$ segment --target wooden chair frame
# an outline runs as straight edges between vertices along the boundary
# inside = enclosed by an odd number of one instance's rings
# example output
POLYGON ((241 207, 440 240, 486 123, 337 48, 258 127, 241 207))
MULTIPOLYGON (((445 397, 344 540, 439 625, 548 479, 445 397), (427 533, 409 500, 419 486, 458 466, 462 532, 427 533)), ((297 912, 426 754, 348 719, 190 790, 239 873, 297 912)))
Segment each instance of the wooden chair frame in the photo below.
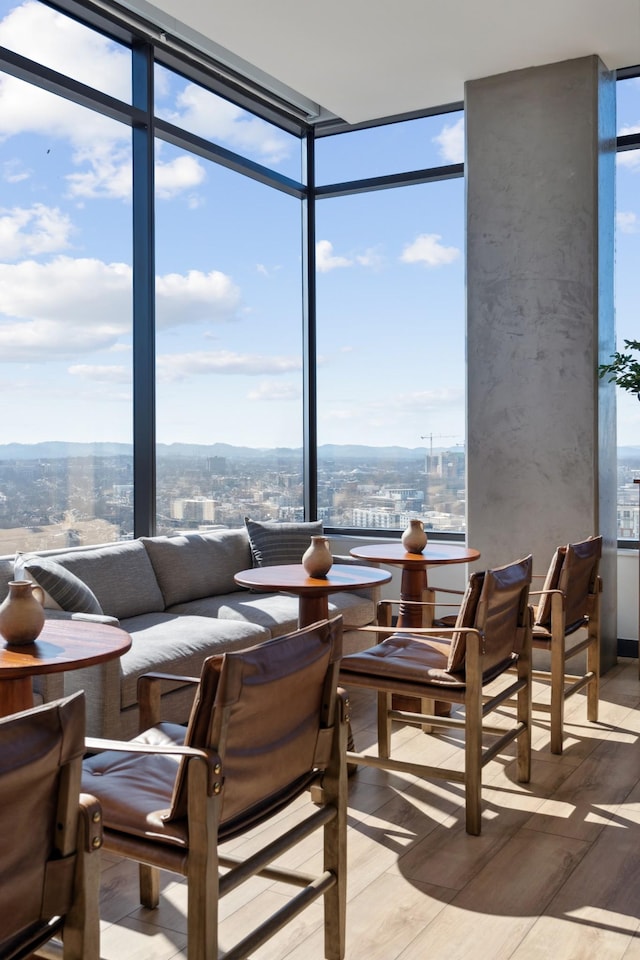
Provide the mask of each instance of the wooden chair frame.
POLYGON ((567 699, 582 689, 587 687, 587 718, 589 722, 598 722, 600 671, 600 616, 602 580, 599 574, 595 579, 595 588, 586 595, 586 607, 588 614, 585 622, 579 629, 586 631, 586 637, 575 643, 566 643, 573 633, 567 633, 565 593, 559 589, 532 591, 530 597, 550 596, 551 610, 550 642, 537 640, 534 629, 532 644, 533 649, 547 650, 550 656, 550 669, 532 668, 532 679, 546 683, 550 690, 550 698, 546 700, 538 698, 532 699, 532 709, 550 714, 550 751, 559 756, 563 751, 564 729, 564 710, 567 699), (567 672, 567 662, 586 651, 586 672, 582 674, 567 672))
MULTIPOLYGON (((346 755, 349 714, 347 697, 337 690, 338 657, 331 665, 325 682, 322 723, 331 736, 329 761, 326 769, 307 785, 315 809, 255 854, 245 859, 220 853, 218 848, 225 777, 225 745, 232 718, 233 704, 217 709, 215 737, 218 749, 202 749, 180 745, 156 746, 142 743, 88 739, 85 744, 90 751, 115 750, 119 752, 146 754, 175 754, 186 759, 188 783, 188 850, 172 848, 167 844, 121 834, 105 824, 104 846, 107 851, 139 862, 141 904, 151 909, 159 905, 160 869, 166 869, 186 877, 188 884, 188 960, 209 960, 220 957, 230 960, 244 959, 320 896, 324 896, 325 920, 325 955, 328 960, 343 960, 345 947, 346 880, 346 755), (284 882, 300 889, 278 912, 260 924, 230 949, 219 954, 218 931, 218 899, 255 875, 284 882), (319 829, 324 837, 324 870, 316 875, 272 865, 274 860, 319 829)), ((167 683, 198 684, 199 678, 147 673, 139 682, 139 701, 141 709, 141 727, 153 727, 157 725, 162 686, 167 683)), ((296 633, 303 634, 320 626, 316 624, 296 633)), ((335 621, 326 628, 338 629, 335 621)))
POLYGON ((347 657, 342 660, 341 682, 347 687, 358 686, 376 690, 378 695, 378 755, 348 750, 347 762, 412 774, 427 779, 441 779, 464 784, 466 830, 471 836, 481 833, 481 808, 482 768, 512 741, 517 740, 517 782, 529 782, 531 770, 531 611, 525 597, 521 607, 523 642, 515 667, 515 678, 509 682, 507 668, 487 682, 483 678, 483 648, 485 637, 483 630, 476 627, 396 627, 390 624, 390 607, 395 603, 414 604, 424 609, 421 617, 427 621, 433 617, 433 607, 443 605, 429 601, 381 601, 379 605, 381 623, 360 629, 382 637, 402 634, 419 638, 446 638, 462 632, 467 636, 463 688, 419 681, 411 682, 389 676, 349 672, 347 657), (420 726, 429 731, 434 727, 465 730, 465 759, 464 770, 391 759, 391 725, 393 720, 420 726), (514 722, 507 727, 494 726, 484 722, 487 715, 514 698, 517 706, 514 722), (430 705, 437 700, 463 704, 464 717, 436 715, 430 705), (393 696, 418 698, 421 705, 419 713, 393 707, 393 696), (483 738, 486 734, 492 738, 491 744, 484 747, 483 738))
MULTIPOLYGON (((40 920, 2 946, 2 960, 21 960, 28 957, 57 958, 64 960, 100 960, 100 924, 99 920, 100 850, 102 843, 102 820, 100 807, 94 797, 80 793, 82 752, 59 763, 57 779, 57 811, 55 819, 53 845, 43 886, 43 912, 40 920), (66 889, 65 863, 72 864, 73 874, 68 900, 60 891, 66 889), (66 901, 62 915, 56 912, 62 908, 61 896, 66 901), (46 909, 49 904, 56 911, 52 914, 46 909)), ((18 730, 23 723, 28 737, 30 724, 35 726, 42 720, 47 725, 46 717, 59 713, 61 730, 59 752, 62 756, 65 752, 63 742, 71 725, 82 721, 79 738, 81 746, 84 733, 84 694, 79 693, 74 696, 20 713, 6 719, 7 724, 14 724, 18 730)), ((27 827, 16 818, 16 842, 19 843, 21 830, 27 827)), ((17 879, 13 876, 0 881, 0 899, 3 881, 11 885, 17 879)), ((41 765, 42 758, 36 753, 32 762, 41 765)), ((5 916, 3 922, 5 929, 9 918, 5 916)))

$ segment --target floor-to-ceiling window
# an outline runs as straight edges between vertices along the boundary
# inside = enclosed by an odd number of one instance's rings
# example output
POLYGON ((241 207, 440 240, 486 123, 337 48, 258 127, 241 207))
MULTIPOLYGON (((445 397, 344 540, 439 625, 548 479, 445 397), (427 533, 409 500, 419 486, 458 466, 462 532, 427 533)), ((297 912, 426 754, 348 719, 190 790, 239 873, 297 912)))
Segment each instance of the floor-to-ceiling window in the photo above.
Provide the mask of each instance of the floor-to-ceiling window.
POLYGON ((316 211, 318 438, 318 510, 327 525, 339 528, 400 530, 413 517, 421 517, 430 531, 461 534, 465 527, 465 327, 463 134, 461 111, 320 138, 316 146, 318 199, 316 211))
MULTIPOLYGON (((624 148, 618 150, 616 168, 616 238, 615 283, 616 337, 618 350, 625 351, 624 340, 640 340, 638 269, 640 262, 640 77, 618 79, 616 86, 618 136, 624 148), (634 149, 626 149, 634 138, 638 141, 634 149)), ((621 541, 639 539, 640 531, 638 485, 633 483, 633 478, 640 475, 640 403, 636 397, 618 388, 617 392, 618 450, 618 536, 621 541)))
MULTIPOLYGON (((155 292, 153 378, 154 469, 148 470, 155 504, 148 526, 162 532, 194 526, 238 525, 244 516, 280 519, 300 518, 306 501, 332 529, 397 531, 416 513, 443 536, 464 533, 465 376, 463 119, 458 110, 353 130, 329 125, 316 131, 314 172, 304 171, 304 139, 314 128, 229 87, 186 56, 157 49, 149 112, 131 93, 137 82, 132 65, 133 28, 104 21, 102 33, 38 0, 0 0, 0 168, 4 190, 0 218, 0 370, 5 408, 0 443, 0 553, 128 537, 134 535, 135 424, 141 421, 133 400, 142 380, 133 336, 144 324, 135 295, 140 279, 139 235, 148 228, 155 261, 148 277, 155 292), (150 136, 156 197, 146 225, 135 216, 132 134, 150 136), (317 447, 317 458, 305 458, 304 438, 317 447), (304 276, 309 263, 316 268, 308 288, 304 276)), ((637 338, 635 278, 638 259, 640 148, 618 153, 616 284, 617 342, 637 338)), ((628 484, 636 462, 625 457, 639 430, 640 404, 622 392, 618 397, 621 493, 620 537, 638 538, 637 488, 628 484)), ((640 79, 627 76, 617 83, 620 138, 640 132, 640 79)), ((151 62, 155 40, 147 36, 151 62)))
POLYGON ((4 285, 0 321, 6 389, 18 416, 7 418, 0 448, 0 523, 8 535, 1 552, 107 540, 147 532, 242 523, 243 517, 295 519, 314 502, 329 527, 395 527, 409 514, 432 509, 434 530, 464 530, 463 265, 462 117, 454 112, 317 139, 317 175, 305 169, 311 126, 283 117, 282 110, 226 89, 203 65, 157 48, 147 35, 141 46, 130 26, 94 19, 92 28, 38 0, 0 0, 3 58, 4 285), (141 526, 133 514, 140 482, 154 488, 155 508, 141 526), (140 219, 140 183, 152 169, 156 194, 145 221, 140 219), (155 440, 140 471, 140 439, 152 434, 155 440), (355 445, 360 449, 353 464, 330 451, 355 445), (305 437, 320 448, 319 460, 304 455, 305 437), (152 360, 140 367, 144 339, 153 346, 152 360), (135 292, 151 280, 151 306, 135 292), (382 497, 394 508, 377 510, 382 497))
MULTIPOLYGON (((120 539, 132 534, 132 350, 131 127, 36 84, 4 71, 0 75, 0 381, 3 401, 0 437, 0 553, 120 539)), ((128 104, 131 94, 130 52, 117 43, 33 0, 20 4, 0 3, 0 44, 11 52, 128 104)))
POLYGON ((239 155, 234 169, 158 139, 156 146, 155 182, 156 262, 157 531, 242 525, 245 515, 257 519, 302 519, 303 493, 301 199, 249 176, 241 167, 242 159, 268 167, 274 174, 301 179, 301 140, 162 67, 155 68, 156 114, 176 126, 239 155))

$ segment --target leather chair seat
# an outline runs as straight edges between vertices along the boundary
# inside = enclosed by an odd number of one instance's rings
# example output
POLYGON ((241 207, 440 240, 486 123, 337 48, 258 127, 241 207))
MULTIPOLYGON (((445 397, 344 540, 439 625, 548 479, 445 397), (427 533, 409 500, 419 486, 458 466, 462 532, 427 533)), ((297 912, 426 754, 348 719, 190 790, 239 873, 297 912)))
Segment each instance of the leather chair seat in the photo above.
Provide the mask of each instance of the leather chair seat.
POLYGON ((410 635, 394 635, 373 647, 343 659, 342 664, 342 674, 345 682, 349 673, 373 674, 379 676, 383 681, 385 677, 392 677, 391 687, 397 688, 399 683, 420 683, 421 693, 425 685, 431 684, 452 687, 465 687, 464 673, 452 673, 447 670, 451 645, 445 638, 426 641, 410 635))
MULTIPOLYGON (((125 753, 107 750, 84 761, 82 789, 88 792, 99 791, 105 824, 110 829, 144 838, 159 840, 187 848, 188 842, 186 819, 168 820, 180 757, 174 755, 125 753)), ((179 724, 161 723, 130 741, 154 746, 182 744, 187 730, 179 724)))

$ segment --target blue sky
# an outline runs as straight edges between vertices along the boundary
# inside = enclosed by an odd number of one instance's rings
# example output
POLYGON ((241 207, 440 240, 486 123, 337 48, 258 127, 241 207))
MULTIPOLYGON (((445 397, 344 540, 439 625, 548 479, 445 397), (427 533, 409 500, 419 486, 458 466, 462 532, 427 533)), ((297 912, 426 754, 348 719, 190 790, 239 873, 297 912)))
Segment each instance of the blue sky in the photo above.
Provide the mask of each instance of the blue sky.
MULTIPOLYGON (((129 129, 8 76, 0 77, 0 374, 6 399, 3 441, 131 441, 131 198, 129 129)), ((299 201, 161 142, 157 154, 156 255, 158 390, 158 440, 296 447, 302 444, 300 205, 299 201)), ((422 446, 431 432, 436 446, 464 441, 464 182, 459 180, 323 201, 317 205, 319 442, 422 446)), ((131 97, 129 52, 31 0, 18 5, 0 0, 0 43, 126 101, 131 97)), ((462 161, 463 119, 454 114, 326 140, 318 144, 318 183, 462 161)), ((161 68, 156 73, 156 107, 159 115, 292 177, 300 177, 299 141, 161 68)), ((640 220, 638 156, 629 154, 618 163, 618 337, 637 337, 634 299, 640 220)), ((621 94, 620 127, 640 128, 640 85, 632 80, 621 94)), ((628 397, 621 400, 620 444, 637 441, 640 411, 628 397)))

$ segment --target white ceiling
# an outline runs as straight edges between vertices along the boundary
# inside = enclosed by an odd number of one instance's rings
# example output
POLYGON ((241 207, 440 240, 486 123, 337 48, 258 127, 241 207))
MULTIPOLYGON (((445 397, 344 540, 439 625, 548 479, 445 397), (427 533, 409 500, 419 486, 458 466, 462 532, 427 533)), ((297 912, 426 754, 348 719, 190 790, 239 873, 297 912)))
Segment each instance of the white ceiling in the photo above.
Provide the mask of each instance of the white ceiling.
POLYGON ((258 80, 265 74, 332 114, 352 123, 443 105, 464 99, 464 81, 524 68, 597 53, 609 69, 640 64, 640 0, 325 0, 320 4, 298 0, 125 0, 125 5, 153 18, 169 35, 194 43, 206 52, 233 63, 237 57, 247 72, 256 67, 258 80))

